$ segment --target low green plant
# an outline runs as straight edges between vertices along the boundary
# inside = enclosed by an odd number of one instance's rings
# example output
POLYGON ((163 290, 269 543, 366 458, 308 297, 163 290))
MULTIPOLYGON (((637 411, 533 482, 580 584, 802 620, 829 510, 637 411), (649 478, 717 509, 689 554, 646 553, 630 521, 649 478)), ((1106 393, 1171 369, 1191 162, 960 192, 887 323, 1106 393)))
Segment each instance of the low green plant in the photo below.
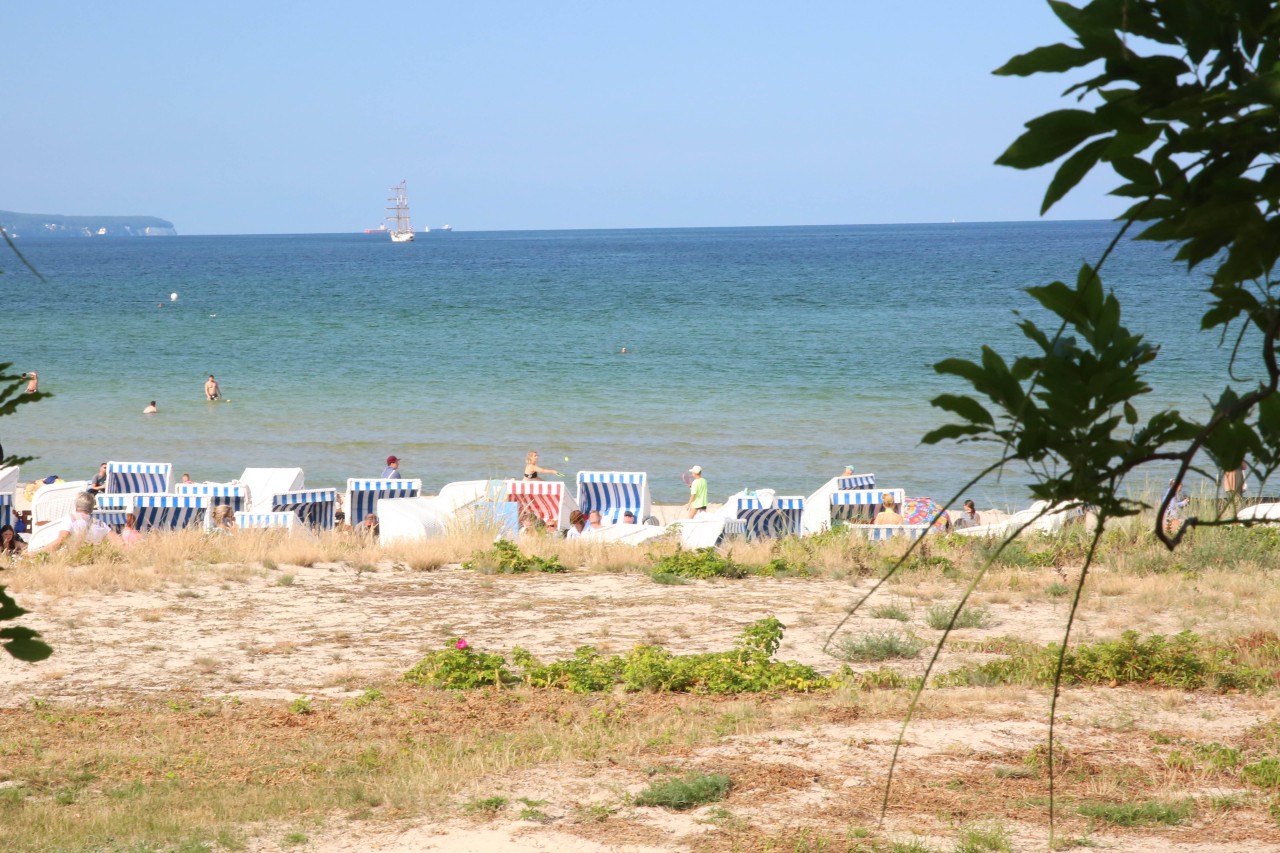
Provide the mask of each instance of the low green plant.
POLYGON ((1171 825, 1181 825, 1190 818, 1194 810, 1194 803, 1187 799, 1172 803, 1149 801, 1142 803, 1114 803, 1092 802, 1081 803, 1078 807, 1078 811, 1082 816, 1118 826, 1130 827, 1154 824, 1171 825))
POLYGON ((906 622, 910 621, 910 616, 903 608, 895 604, 882 605, 872 608, 869 613, 872 618, 883 619, 891 619, 902 622, 906 622))
POLYGON ((281 846, 296 846, 308 843, 309 839, 305 833, 299 832, 292 832, 285 835, 281 842, 281 846))
POLYGON ((386 696, 381 690, 374 688, 366 689, 363 694, 350 700, 348 704, 354 708, 363 708, 386 700, 386 696))
POLYGON ((1065 597, 1072 592, 1072 588, 1065 584, 1060 582, 1055 582, 1046 587, 1046 594, 1052 598, 1060 598, 1065 597))
POLYGON ((708 803, 720 801, 726 798, 732 786, 729 777, 723 774, 707 774, 691 773, 683 777, 670 779, 663 782, 653 784, 637 795, 634 801, 636 805, 661 807, 677 810, 685 810, 708 803))
MULTIPOLYGON (((991 621, 987 608, 980 606, 967 606, 956 615, 953 629, 982 628, 987 627, 991 621)), ((926 625, 936 630, 945 630, 951 622, 955 606, 944 604, 940 604, 930 607, 926 614, 926 625)))
POLYGON ((684 655, 674 654, 660 646, 642 645, 621 656, 602 657, 594 647, 579 647, 573 658, 544 664, 525 649, 517 648, 512 656, 523 671, 522 679, 510 674, 501 655, 475 652, 461 640, 453 640, 444 650, 430 653, 404 676, 406 680, 418 684, 462 689, 523 681, 535 687, 563 689, 581 693, 609 691, 619 686, 628 691, 728 694, 768 692, 807 692, 831 688, 834 683, 807 665, 773 660, 785 628, 775 617, 768 617, 747 626, 731 651, 684 655))
POLYGON ((713 577, 740 578, 746 577, 750 572, 746 566, 735 563, 729 555, 722 555, 711 547, 692 550, 678 550, 673 553, 658 557, 650 554, 650 559, 655 561, 650 574, 667 574, 696 579, 705 579, 713 577))
MULTIPOLYGON (((1143 640, 1136 631, 1126 631, 1118 640, 1077 645, 1063 656, 1062 685, 1103 685, 1136 684, 1190 690, 1208 688, 1220 692, 1245 690, 1259 692, 1276 685, 1276 673, 1247 663, 1247 655, 1232 645, 1211 646, 1190 631, 1170 637, 1152 635, 1143 640)), ((1058 645, 1017 647, 1008 658, 956 669, 937 677, 936 686, 957 686, 1013 684, 1046 686, 1052 684, 1059 653, 1058 645)))
POLYGON ((312 701, 310 697, 304 696, 299 696, 292 701, 288 707, 289 712, 294 714, 303 715, 313 713, 312 701))
POLYGON ((836 641, 832 653, 834 657, 849 662, 878 662, 893 659, 911 659, 917 657, 928 644, 913 633, 883 632, 875 632, 859 636, 843 635, 836 641))
POLYGON ((655 571, 650 573, 651 580, 655 583, 663 585, 686 585, 690 583, 688 579, 682 576, 668 572, 659 572, 655 571))
POLYGON ((463 805, 464 812, 468 814, 477 814, 492 815, 506 807, 508 801, 505 797, 499 796, 491 796, 491 797, 475 799, 469 801, 463 805))
POLYGON ((1280 789, 1280 758, 1270 757, 1245 765, 1241 770, 1241 774, 1244 779, 1254 785, 1265 788, 1280 789))
POLYGON ((484 686, 500 686, 518 681, 507 668, 507 662, 501 655, 475 651, 463 638, 451 638, 443 649, 429 653, 404 675, 404 680, 418 685, 452 689, 471 689, 484 686))
POLYGON ((516 543, 500 538, 487 550, 474 552, 470 560, 463 562, 462 568, 490 573, 509 574, 521 574, 533 572, 554 573, 564 573, 569 570, 562 564, 557 556, 546 558, 521 553, 516 543))
POLYGON ((1012 847, 1009 833, 1004 827, 994 824, 965 826, 960 831, 954 853, 1011 853, 1012 847))

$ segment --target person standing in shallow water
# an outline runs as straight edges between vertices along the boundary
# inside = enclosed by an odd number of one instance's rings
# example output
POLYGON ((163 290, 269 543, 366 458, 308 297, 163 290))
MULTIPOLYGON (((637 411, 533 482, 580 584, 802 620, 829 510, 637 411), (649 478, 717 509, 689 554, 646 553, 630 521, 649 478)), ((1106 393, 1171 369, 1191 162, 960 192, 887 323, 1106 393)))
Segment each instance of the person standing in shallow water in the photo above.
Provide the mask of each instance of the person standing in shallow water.
POLYGON ((220 387, 213 374, 210 374, 205 384, 204 389, 207 400, 212 401, 220 399, 221 397, 220 387))
POLYGON ((529 480, 537 480, 539 474, 549 474, 555 476, 562 476, 560 472, 552 469, 541 468, 537 464, 539 457, 538 451, 530 451, 526 457, 526 463, 524 469, 524 479, 529 480))

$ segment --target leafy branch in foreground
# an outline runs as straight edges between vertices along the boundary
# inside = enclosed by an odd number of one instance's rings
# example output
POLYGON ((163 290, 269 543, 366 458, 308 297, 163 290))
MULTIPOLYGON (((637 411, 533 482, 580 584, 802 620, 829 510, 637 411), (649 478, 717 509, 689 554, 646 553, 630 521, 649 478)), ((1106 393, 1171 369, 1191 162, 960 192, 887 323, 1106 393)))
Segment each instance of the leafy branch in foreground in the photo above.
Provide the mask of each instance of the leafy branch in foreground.
MULTIPOLYGON (((50 647, 38 639, 39 634, 31 629, 23 627, 0 628, 0 645, 8 654, 17 659, 29 662, 35 662, 46 659, 53 652, 50 647)), ((25 380, 20 376, 11 374, 12 363, 0 363, 0 417, 14 415, 18 406, 33 402, 48 395, 40 392, 29 394, 24 393, 25 380)), ((15 620, 28 612, 18 606, 14 600, 8 595, 4 586, 0 584, 0 623, 15 620)), ((0 457, 0 468, 29 461, 26 457, 0 457)))
MULTIPOLYGON (((1081 7, 1049 0, 1052 11, 1072 33, 1075 41, 1042 47, 1013 58, 996 74, 1024 76, 1092 68, 1098 73, 1069 87, 1081 108, 1054 110, 1029 122, 996 163, 1026 170, 1061 161, 1045 193, 1041 213, 1046 212, 1099 164, 1108 164, 1122 181, 1111 194, 1135 200, 1097 264, 1082 266, 1072 287, 1059 281, 1027 290, 1030 296, 1058 319, 1056 331, 1021 319, 1020 328, 1033 353, 1010 361, 986 346, 979 361, 947 359, 934 368, 970 383, 976 395, 945 394, 932 403, 959 419, 929 433, 923 441, 987 441, 999 446, 1001 458, 975 480, 1016 465, 1032 480, 1031 493, 1052 506, 1091 506, 1099 516, 1054 661, 1048 742, 1050 844, 1054 827, 1054 721, 1072 625, 1099 541, 1109 521, 1138 513, 1144 505, 1121 492, 1126 476, 1152 463, 1177 464, 1177 483, 1193 470, 1213 476, 1248 461, 1253 474, 1264 484, 1280 460, 1280 373, 1274 345, 1280 328, 1280 296, 1271 275, 1280 256, 1280 14, 1274 0, 1094 0, 1081 7), (1132 401, 1152 391, 1143 374, 1159 351, 1121 323, 1121 302, 1102 288, 1101 267, 1131 227, 1138 225, 1137 238, 1173 244, 1190 271, 1203 264, 1212 266, 1202 330, 1218 330, 1223 343, 1233 341, 1227 384, 1203 424, 1170 409, 1158 409, 1143 421, 1132 401)), ((1171 532, 1160 524, 1176 492, 1170 488, 1157 509, 1154 534, 1171 549, 1196 525, 1230 523, 1232 519, 1192 517, 1171 532)), ((972 583, 951 616, 940 650, 972 588, 972 583)), ((897 750, 881 808, 886 808, 897 750)))

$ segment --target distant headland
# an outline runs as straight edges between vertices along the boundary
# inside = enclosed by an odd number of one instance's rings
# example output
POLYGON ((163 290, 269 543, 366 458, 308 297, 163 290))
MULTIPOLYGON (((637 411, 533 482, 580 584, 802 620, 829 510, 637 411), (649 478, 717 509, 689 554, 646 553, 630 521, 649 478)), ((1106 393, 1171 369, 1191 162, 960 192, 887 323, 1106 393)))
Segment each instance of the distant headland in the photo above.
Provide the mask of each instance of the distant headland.
POLYGON ((144 216, 73 216, 46 214, 29 214, 0 210, 0 224, 10 236, 17 238, 30 237, 78 238, 83 237, 138 237, 177 236, 172 223, 156 217, 144 216))

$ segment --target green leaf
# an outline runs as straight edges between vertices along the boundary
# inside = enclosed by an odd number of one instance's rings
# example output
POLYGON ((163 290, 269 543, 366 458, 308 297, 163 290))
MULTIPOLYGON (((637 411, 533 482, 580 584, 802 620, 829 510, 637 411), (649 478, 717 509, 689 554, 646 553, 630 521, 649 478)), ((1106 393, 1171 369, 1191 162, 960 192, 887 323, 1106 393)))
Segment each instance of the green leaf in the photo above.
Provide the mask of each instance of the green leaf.
POLYGON ((1080 48, 1060 43, 1034 49, 1011 59, 992 73, 1003 76, 1028 76, 1035 73, 1059 73, 1093 62, 1097 57, 1080 48))
POLYGON ((996 164, 1021 169, 1034 168, 1051 162, 1068 153, 1090 137, 1105 132, 1109 129, 1104 121, 1094 113, 1082 110, 1056 110, 1025 123, 1027 130, 996 160, 996 164))
POLYGON ((1097 163, 1101 155, 1113 137, 1105 137, 1093 141, 1081 148, 1064 161, 1050 183, 1045 195, 1040 212, 1042 216, 1059 200, 1080 182, 1097 163))
POLYGON ((994 421, 989 412, 973 398, 959 395, 944 394, 937 397, 931 401, 931 406, 952 412, 973 423, 980 424, 993 425, 994 421))
POLYGON ((48 658, 52 653, 51 647, 37 639, 40 635, 32 629, 21 627, 0 629, 0 644, 8 654, 17 659, 27 662, 37 662, 48 658))

